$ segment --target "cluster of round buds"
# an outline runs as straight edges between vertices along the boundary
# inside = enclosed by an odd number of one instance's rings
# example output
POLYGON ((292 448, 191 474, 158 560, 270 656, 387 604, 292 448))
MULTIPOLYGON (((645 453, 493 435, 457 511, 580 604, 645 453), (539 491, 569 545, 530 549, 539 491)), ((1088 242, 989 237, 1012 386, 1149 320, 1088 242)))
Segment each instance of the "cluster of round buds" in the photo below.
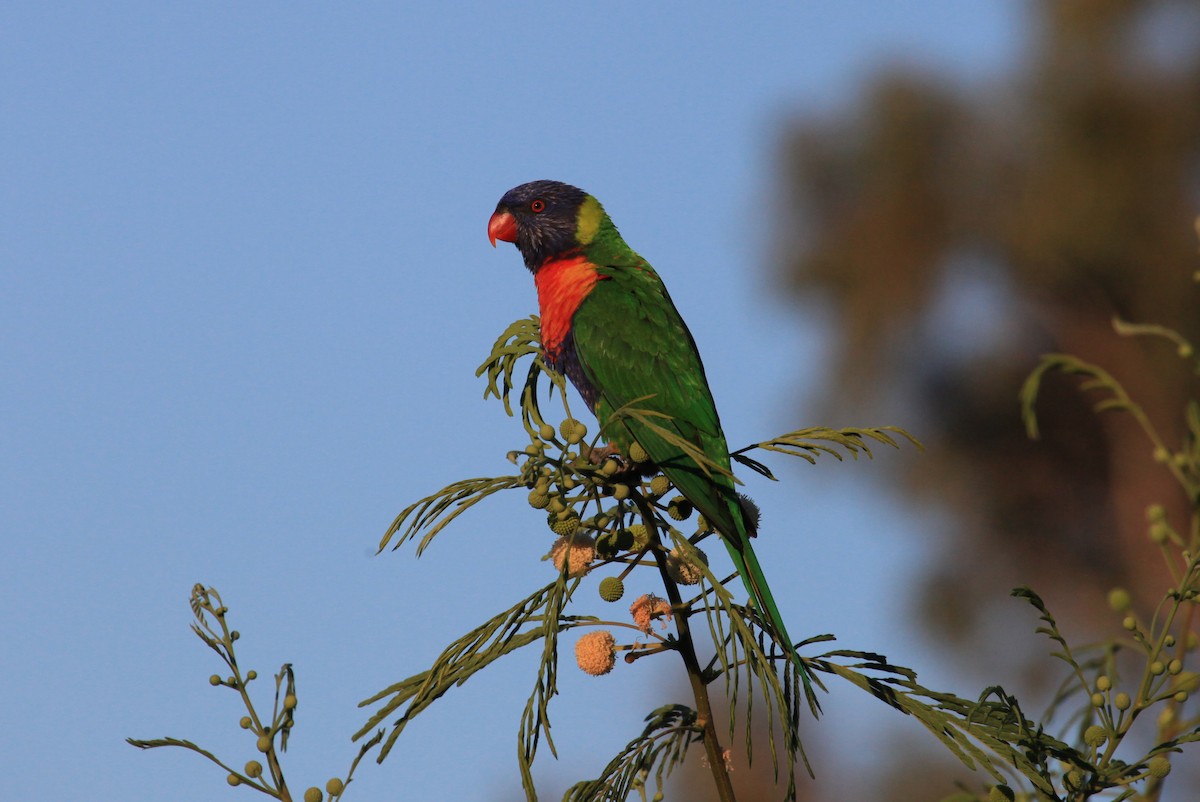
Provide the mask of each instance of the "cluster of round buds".
POLYGON ((548 555, 557 570, 562 571, 565 563, 567 567, 567 575, 572 578, 576 578, 585 574, 596 555, 595 542, 588 534, 578 532, 573 534, 560 537, 554 542, 548 555))
MULTIPOLYGON (((330 795, 331 798, 337 797, 343 793, 345 789, 345 783, 339 778, 335 777, 328 780, 326 784, 326 790, 330 795)), ((322 802, 324 798, 324 793, 318 788, 314 786, 307 789, 304 793, 303 798, 304 802, 322 802)))
POLYGON ((572 418, 567 418, 562 421, 559 428, 561 434, 568 444, 575 445, 583 441, 587 434, 587 429, 586 425, 579 421, 572 418))
POLYGON ((682 553, 679 547, 671 550, 668 555, 666 564, 668 573, 672 580, 681 585, 694 585, 699 583, 705 574, 701 564, 708 566, 708 556, 700 549, 687 545, 682 553))
POLYGON ((615 665, 615 640, 613 635, 607 630, 588 632, 578 640, 575 646, 575 655, 578 666, 586 673, 593 676, 600 676, 609 673, 615 665))

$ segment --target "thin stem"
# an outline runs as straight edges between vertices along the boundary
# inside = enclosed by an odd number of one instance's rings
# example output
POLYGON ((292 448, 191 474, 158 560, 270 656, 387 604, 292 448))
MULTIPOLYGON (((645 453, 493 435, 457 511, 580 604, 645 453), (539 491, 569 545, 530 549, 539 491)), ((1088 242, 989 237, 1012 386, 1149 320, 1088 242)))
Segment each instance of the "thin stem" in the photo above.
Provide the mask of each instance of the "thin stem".
POLYGON ((671 579, 667 569, 666 554, 662 548, 657 525, 651 508, 640 493, 632 493, 631 497, 637 505, 651 536, 652 551, 660 572, 668 598, 675 613, 675 622, 679 640, 678 650, 684 663, 695 700, 698 717, 697 723, 702 729, 707 759, 721 802, 737 802, 727 768, 724 752, 720 744, 706 683, 698 660, 688 619, 692 611, 683 604, 677 584, 671 579))

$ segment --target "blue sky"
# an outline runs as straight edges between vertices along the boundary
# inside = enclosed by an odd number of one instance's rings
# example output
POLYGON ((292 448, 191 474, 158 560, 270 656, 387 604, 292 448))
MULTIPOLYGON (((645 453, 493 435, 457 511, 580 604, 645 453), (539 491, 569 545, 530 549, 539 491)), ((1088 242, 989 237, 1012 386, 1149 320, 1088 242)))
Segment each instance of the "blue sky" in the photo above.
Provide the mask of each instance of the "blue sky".
MULTIPOLYGON (((229 794, 219 770, 180 750, 137 753, 123 737, 189 737, 240 764, 254 755, 232 693, 207 687, 216 660, 188 631, 187 591, 199 580, 220 589, 242 634, 241 662, 267 676, 287 660, 297 668, 302 705, 289 751, 290 783, 299 790, 346 770, 362 697, 427 666, 444 645, 548 580, 542 518, 516 498, 494 502, 443 534, 418 562, 410 549, 373 557, 380 534, 403 505, 458 478, 505 473, 504 451, 524 444, 521 428, 483 395, 473 371, 506 324, 535 310, 533 287, 514 249, 488 247, 485 221, 504 190, 534 177, 568 180, 599 196, 634 247, 657 266, 697 338, 731 443, 740 444, 820 421, 805 418, 805 393, 823 379, 821 309, 805 320, 779 301, 768 255, 778 140, 789 118, 832 115, 853 105, 865 78, 895 63, 952 73, 961 84, 984 86, 1018 58, 1022 4, 993 1, 793 3, 737 8, 709 3, 589 6, 570 4, 196 3, 54 4, 11 0, 0 11, 0 516, 5 553, 0 563, 0 705, 6 798, 208 800, 229 794)), ((906 665, 922 665, 923 645, 902 630, 904 575, 931 546, 923 522, 878 486, 872 464, 806 466, 773 460, 783 483, 748 480, 767 517, 758 548, 793 633, 836 632, 845 646, 885 651, 906 665)), ((349 799, 480 799, 519 794, 514 748, 518 717, 532 684, 532 655, 511 658, 445 698, 411 727, 384 766, 363 765, 349 799)), ((663 699, 674 667, 644 661, 596 681, 565 665, 555 722, 560 761, 544 756, 537 773, 546 799, 597 771, 663 699)), ((858 707, 854 690, 837 687, 810 739, 864 738, 889 711, 858 707)))

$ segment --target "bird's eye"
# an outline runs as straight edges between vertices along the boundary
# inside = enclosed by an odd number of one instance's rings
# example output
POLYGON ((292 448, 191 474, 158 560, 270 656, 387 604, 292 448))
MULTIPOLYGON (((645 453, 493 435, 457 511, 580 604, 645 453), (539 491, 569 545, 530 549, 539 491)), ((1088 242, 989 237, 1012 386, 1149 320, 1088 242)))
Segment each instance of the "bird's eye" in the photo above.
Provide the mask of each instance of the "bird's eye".
POLYGON ((540 199, 534 199, 530 204, 530 210, 535 213, 541 213, 545 208, 545 202, 540 199))

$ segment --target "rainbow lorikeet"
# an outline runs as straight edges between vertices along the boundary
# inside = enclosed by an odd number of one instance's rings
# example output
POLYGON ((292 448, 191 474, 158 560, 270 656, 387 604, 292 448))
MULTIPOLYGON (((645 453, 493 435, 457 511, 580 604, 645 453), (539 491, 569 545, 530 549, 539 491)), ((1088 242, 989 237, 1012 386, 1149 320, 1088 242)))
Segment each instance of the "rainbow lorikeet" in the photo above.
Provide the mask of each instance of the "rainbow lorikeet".
POLYGON ((729 451, 695 342, 654 268, 627 245, 599 202, 581 189, 559 182, 542 180, 520 185, 503 195, 488 223, 488 236, 494 247, 497 239, 515 243, 535 281, 539 300, 542 348, 548 365, 569 378, 600 423, 607 442, 628 457, 635 442, 721 536, 754 603, 768 621, 775 639, 789 653, 807 689, 810 677, 791 642, 750 540, 754 533, 733 483, 729 451), (655 425, 672 432, 704 456, 707 466, 653 430, 655 425), (609 418, 626 404, 666 416, 609 418))

